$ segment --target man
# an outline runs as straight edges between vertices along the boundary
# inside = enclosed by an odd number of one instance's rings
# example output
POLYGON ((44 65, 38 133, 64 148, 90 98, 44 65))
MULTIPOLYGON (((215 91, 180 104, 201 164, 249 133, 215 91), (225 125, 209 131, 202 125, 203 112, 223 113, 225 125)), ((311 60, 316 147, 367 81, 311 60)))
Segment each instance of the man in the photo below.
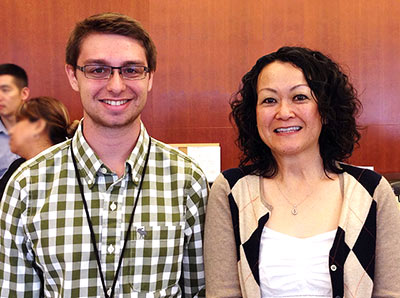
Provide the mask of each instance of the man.
POLYGON ((140 120, 140 115, 152 86, 156 62, 156 49, 149 36, 136 21, 124 15, 108 13, 90 17, 77 24, 69 39, 66 51, 66 72, 72 88, 80 93, 84 117, 74 137, 26 163, 22 170, 14 177, 0 206, 0 240, 0 297, 39 297, 205 297, 202 243, 205 206, 208 189, 204 173, 188 157, 149 136, 140 120))
POLYGON ((9 146, 9 138, 8 131, 16 122, 15 112, 21 104, 23 100, 27 99, 29 95, 28 80, 25 70, 14 64, 1 64, 0 67, 0 179, 13 161, 19 157, 11 152, 9 146))

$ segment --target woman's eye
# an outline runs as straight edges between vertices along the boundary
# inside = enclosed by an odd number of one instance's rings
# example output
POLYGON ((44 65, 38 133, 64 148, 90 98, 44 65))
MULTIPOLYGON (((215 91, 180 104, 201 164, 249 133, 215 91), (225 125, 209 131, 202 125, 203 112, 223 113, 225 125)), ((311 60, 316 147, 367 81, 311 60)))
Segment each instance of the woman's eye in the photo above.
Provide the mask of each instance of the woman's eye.
POLYGON ((299 101, 303 101, 308 99, 308 98, 307 96, 302 94, 299 94, 295 96, 294 99, 294 100, 299 101))
POLYGON ((276 102, 277 101, 273 98, 265 98, 262 102, 262 103, 271 104, 276 102))

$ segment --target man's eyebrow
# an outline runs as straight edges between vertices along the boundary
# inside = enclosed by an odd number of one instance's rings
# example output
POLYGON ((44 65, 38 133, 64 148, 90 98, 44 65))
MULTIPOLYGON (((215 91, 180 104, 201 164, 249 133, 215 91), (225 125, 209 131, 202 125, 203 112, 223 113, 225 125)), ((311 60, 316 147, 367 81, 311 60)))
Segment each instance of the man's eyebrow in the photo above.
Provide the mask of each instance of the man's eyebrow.
MULTIPOLYGON (((101 59, 89 59, 84 61, 84 65, 89 65, 93 64, 98 65, 106 65, 110 66, 112 65, 105 60, 101 59)), ((145 62, 140 60, 130 60, 128 61, 124 61, 121 66, 132 65, 145 65, 145 62)), ((113 64, 112 66, 114 66, 113 64)))
POLYGON ((101 65, 107 65, 106 61, 101 59, 88 59, 84 61, 84 65, 96 64, 101 65))

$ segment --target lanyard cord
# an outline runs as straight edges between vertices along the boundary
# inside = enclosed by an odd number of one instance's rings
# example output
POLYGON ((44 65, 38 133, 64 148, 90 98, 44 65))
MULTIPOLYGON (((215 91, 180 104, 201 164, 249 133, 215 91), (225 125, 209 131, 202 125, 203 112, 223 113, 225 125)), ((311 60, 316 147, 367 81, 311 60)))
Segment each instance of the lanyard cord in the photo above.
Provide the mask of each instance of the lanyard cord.
POLYGON ((117 269, 114 277, 110 295, 108 295, 105 283, 105 281, 101 265, 100 258, 98 250, 96 243, 96 237, 94 232, 92 223, 84 193, 79 172, 77 168, 76 160, 73 151, 72 142, 70 148, 76 176, 78 183, 82 200, 84 205, 86 215, 89 226, 91 236, 91 240, 96 259, 104 293, 106 298, 112 298, 114 295, 114 291, 115 287, 118 277, 127 243, 129 239, 131 227, 133 222, 134 215, 137 205, 142 187, 143 182, 146 171, 149 158, 151 143, 151 139, 150 137, 147 153, 139 186, 133 209, 131 214, 129 223, 127 231, 126 231, 124 243, 119 260, 117 269))

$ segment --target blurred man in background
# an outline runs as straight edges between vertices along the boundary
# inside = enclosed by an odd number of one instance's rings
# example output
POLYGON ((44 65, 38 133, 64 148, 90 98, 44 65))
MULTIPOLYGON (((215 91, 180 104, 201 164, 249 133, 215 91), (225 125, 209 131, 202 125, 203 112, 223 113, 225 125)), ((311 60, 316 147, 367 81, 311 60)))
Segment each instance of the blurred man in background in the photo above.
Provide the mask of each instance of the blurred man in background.
POLYGON ((8 168, 11 163, 19 157, 10 151, 9 144, 9 137, 8 132, 11 127, 15 125, 16 121, 15 113, 22 102, 27 99, 29 95, 28 78, 24 69, 17 65, 13 64, 1 64, 0 67, 0 179, 8 168))

